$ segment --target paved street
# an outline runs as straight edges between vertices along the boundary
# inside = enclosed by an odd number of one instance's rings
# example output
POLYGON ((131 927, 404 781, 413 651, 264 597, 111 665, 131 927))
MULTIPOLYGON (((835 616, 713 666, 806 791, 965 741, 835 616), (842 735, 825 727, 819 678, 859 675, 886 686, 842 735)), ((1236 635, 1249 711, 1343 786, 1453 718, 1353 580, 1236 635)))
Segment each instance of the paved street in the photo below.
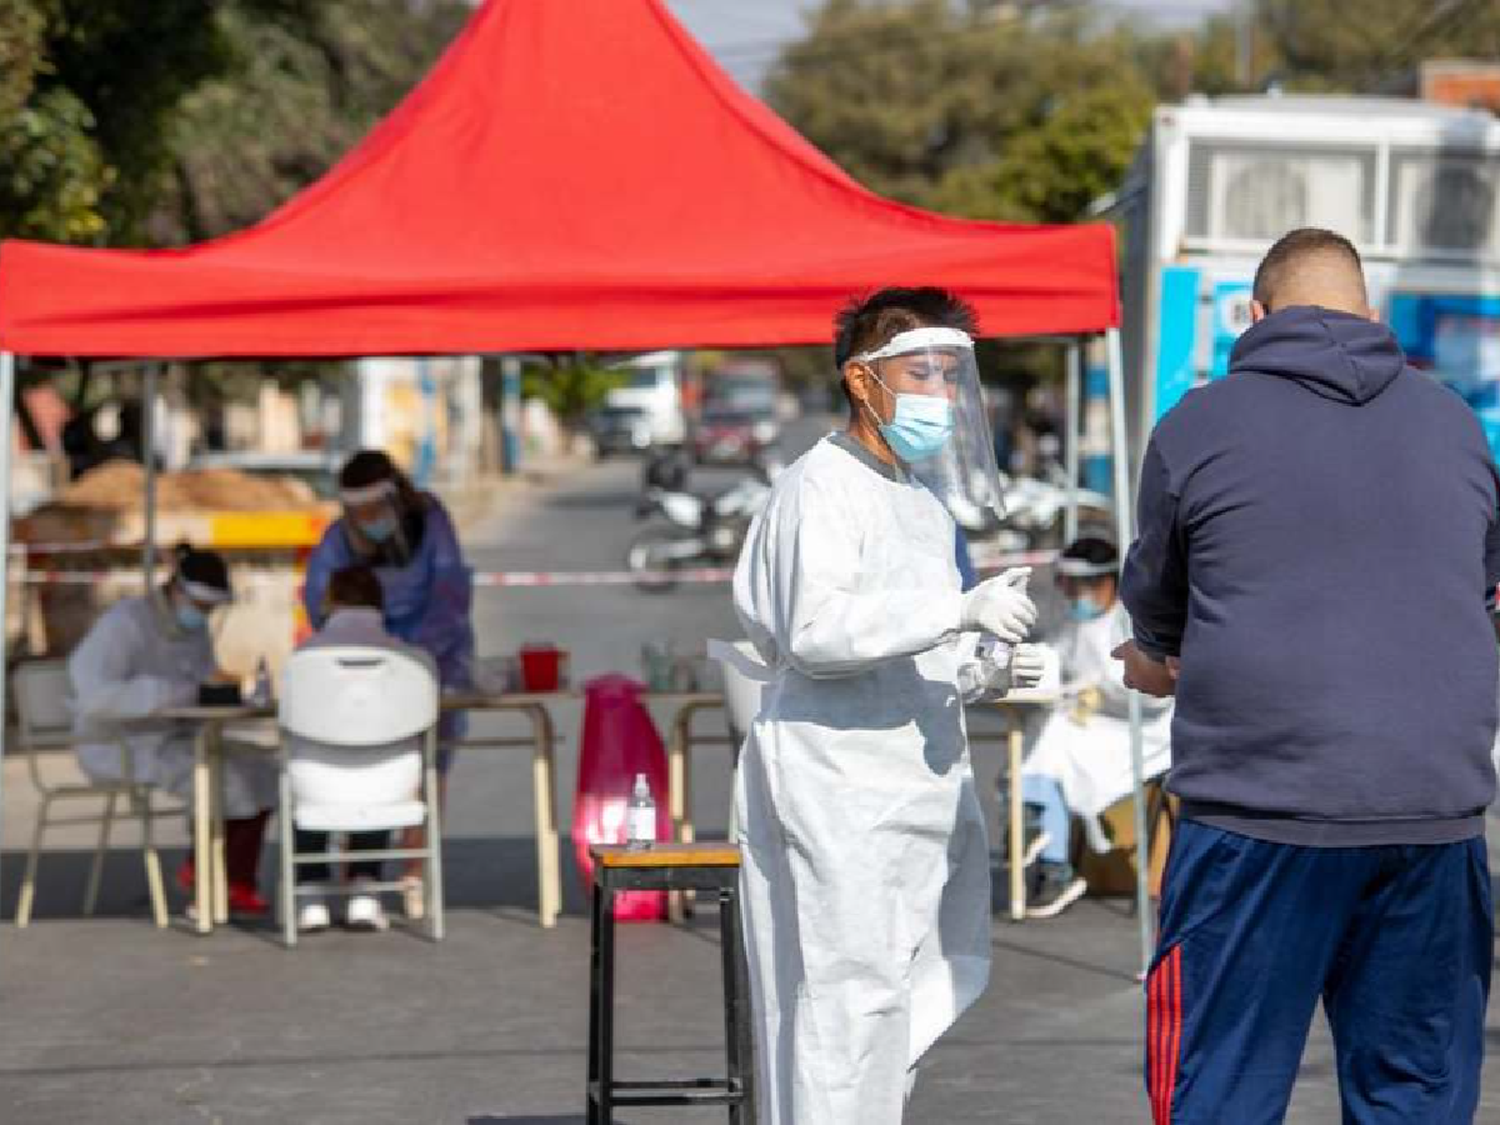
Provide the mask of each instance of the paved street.
MULTIPOLYGON (((44 864, 38 919, 29 931, 0 928, 0 1117, 7 1125, 177 1122, 458 1123, 469 1125, 582 1125, 588 929, 565 840, 566 915, 554 933, 537 929, 528 760, 475 753, 455 766, 449 822, 450 938, 438 947, 403 931, 381 936, 329 932, 286 953, 269 929, 233 929, 206 939, 150 927, 134 853, 121 849, 112 858, 100 918, 77 918, 86 865, 83 837, 65 832, 44 864)), ((931 1055, 908 1118, 916 1123, 999 1122, 1063 1125, 1146 1120, 1138 1069, 1141 997, 1135 978, 1134 924, 1121 901, 1087 902, 1058 921, 1015 926, 996 920, 990 992, 931 1055)), ((612 669, 638 674, 641 642, 669 637, 686 652, 736 631, 724 587, 705 585, 653 598, 628 587, 482 591, 476 614, 482 652, 504 653, 529 640, 551 640, 572 651, 575 682, 612 669)), ((623 934, 620 991, 622 1069, 635 1075, 708 1074, 718 1063, 721 1038, 715 920, 709 912, 689 927, 628 926, 623 934)), ((632 533, 639 465, 620 461, 588 466, 540 487, 497 489, 493 506, 469 531, 475 565, 484 570, 618 569, 632 533)), ((2 908, 11 914, 32 801, 21 762, 6 762, 2 908)), ((1338 1119, 1331 1059, 1319 1032, 1289 1121, 1305 1125, 1338 1119)), ((703 753, 693 796, 700 827, 723 832, 728 804, 728 758, 703 753)), ((576 715, 561 714, 559 805, 567 821, 576 763, 576 715)), ((718 1122, 723 1111, 629 1111, 620 1122, 718 1122)), ((992 746, 976 751, 984 792, 992 792, 997 753, 992 746)), ((1500 1120, 1500 1069, 1494 1065, 1482 1119, 1500 1120)), ((805 423, 793 440, 804 445, 819 427, 805 423)), ((1500 1019, 1491 1018, 1491 1042, 1500 1042, 1500 1019)))

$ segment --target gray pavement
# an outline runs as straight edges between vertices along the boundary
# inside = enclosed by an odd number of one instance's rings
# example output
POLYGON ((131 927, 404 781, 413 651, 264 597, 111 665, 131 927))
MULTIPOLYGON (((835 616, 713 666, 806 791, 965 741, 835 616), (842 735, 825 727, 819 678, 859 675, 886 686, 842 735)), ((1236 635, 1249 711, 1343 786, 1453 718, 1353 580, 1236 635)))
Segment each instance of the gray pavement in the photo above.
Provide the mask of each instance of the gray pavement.
MULTIPOLYGON (((564 840, 567 914, 554 932, 537 928, 529 768, 525 758, 475 753, 454 767, 448 828, 450 935, 440 946, 404 930, 378 936, 331 932, 284 952, 269 928, 233 928, 206 939, 150 927, 136 854, 120 847, 112 856, 99 918, 78 918, 87 858, 84 833, 64 830, 45 860, 37 920, 28 931, 0 928, 0 1122, 11 1123, 350 1122, 581 1125, 587 995, 587 929, 568 842, 564 840)), ((992 985, 984 998, 935 1049, 907 1118, 914 1122, 1112 1123, 1148 1120, 1138 1072, 1143 1003, 1136 978, 1135 924, 1122 901, 1087 901, 1057 921, 1014 926, 996 918, 992 985)), ((499 653, 539 638, 572 650, 576 680, 613 669, 637 674, 640 643, 670 637, 685 650, 736 631, 723 587, 687 588, 656 598, 626 588, 481 591, 476 608, 481 651, 499 653)), ((634 926, 623 929, 618 1003, 622 1070, 638 1075, 709 1074, 721 1057, 716 921, 709 910, 688 927, 634 926)), ((619 567, 631 533, 638 465, 611 462, 583 467, 544 486, 496 491, 493 511, 470 526, 472 553, 480 569, 601 569, 619 567)), ((5 762, 4 854, 0 859, 0 913, 13 913, 20 849, 30 829, 33 805, 21 762, 5 762)), ((1325 1034, 1316 1030, 1289 1120, 1301 1125, 1338 1120, 1337 1095, 1325 1034)), ((695 777, 694 810, 706 834, 723 833, 728 804, 728 756, 706 750, 695 777)), ((566 823, 576 768, 576 716, 563 709, 558 802, 566 823)), ((723 1121, 723 1111, 638 1111, 619 1114, 628 1123, 723 1121)), ((1481 1120, 1500 1121, 1500 1078, 1493 1063, 1481 1120)), ((994 750, 980 747, 976 759, 986 794, 999 767, 994 750)), ((274 854, 268 849, 264 883, 272 890, 274 854)), ((1491 1016, 1491 1042, 1500 1042, 1500 1018, 1491 1016)))

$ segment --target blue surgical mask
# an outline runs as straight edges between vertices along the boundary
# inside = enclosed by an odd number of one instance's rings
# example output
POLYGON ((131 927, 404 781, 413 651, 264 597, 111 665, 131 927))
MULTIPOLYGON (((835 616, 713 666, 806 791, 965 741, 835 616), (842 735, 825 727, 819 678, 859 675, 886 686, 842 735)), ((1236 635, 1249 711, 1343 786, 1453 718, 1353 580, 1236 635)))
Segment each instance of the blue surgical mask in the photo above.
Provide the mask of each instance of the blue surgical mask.
POLYGON ((186 632, 192 633, 204 631, 208 623, 208 617, 197 605, 190 601, 182 599, 176 599, 174 605, 174 609, 176 620, 180 628, 186 632))
POLYGON ((1100 616, 1104 610, 1088 595, 1082 595, 1068 601, 1068 613, 1071 620, 1081 623, 1092 620, 1100 616))
POLYGON ((897 394, 894 414, 891 421, 880 425, 879 430, 893 452, 904 462, 922 461, 936 455, 946 447, 954 431, 954 407, 946 397, 911 394, 897 394))
POLYGON ((382 543, 392 538, 397 529, 397 519, 392 515, 387 515, 371 521, 358 524, 360 533, 373 542, 382 543))

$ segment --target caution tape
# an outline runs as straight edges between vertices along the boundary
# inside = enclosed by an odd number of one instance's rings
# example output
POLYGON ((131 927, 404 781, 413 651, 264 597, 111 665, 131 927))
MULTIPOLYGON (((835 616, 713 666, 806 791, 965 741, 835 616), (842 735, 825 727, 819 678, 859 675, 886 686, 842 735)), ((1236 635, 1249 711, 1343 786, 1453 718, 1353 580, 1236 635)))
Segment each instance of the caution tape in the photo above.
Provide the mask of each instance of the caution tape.
POLYGON ((734 572, 733 568, 697 568, 680 570, 627 572, 527 572, 481 573, 474 576, 475 586, 491 588, 598 587, 613 586, 667 584, 719 584, 731 582, 734 572))
MULTIPOLYGON (((481 572, 474 575, 475 587, 490 589, 514 589, 649 586, 654 584, 703 585, 726 584, 733 580, 733 567, 712 567, 646 572, 614 571, 537 571, 481 572)), ((22 567, 15 571, 17 580, 29 585, 95 586, 113 582, 141 582, 140 572, 125 570, 76 570, 22 567)), ((986 571, 1021 566, 1048 566, 1055 560, 1057 551, 997 552, 980 550, 974 554, 975 566, 986 571)), ((252 573, 236 577, 236 583, 266 584, 285 583, 285 576, 252 573)))

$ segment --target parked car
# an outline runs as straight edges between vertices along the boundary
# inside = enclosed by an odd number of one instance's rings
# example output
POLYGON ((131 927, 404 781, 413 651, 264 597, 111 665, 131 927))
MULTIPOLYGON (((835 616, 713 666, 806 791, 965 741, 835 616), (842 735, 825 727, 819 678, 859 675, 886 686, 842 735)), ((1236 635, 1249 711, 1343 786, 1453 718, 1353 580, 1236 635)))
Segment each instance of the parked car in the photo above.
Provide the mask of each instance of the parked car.
POLYGON ((637 412, 630 427, 634 448, 641 449, 653 445, 680 445, 687 437, 683 393, 685 353, 674 351, 660 351, 634 357, 613 366, 622 383, 608 392, 604 405, 604 411, 627 410, 637 412), (637 440, 644 433, 645 441, 637 440), (644 421, 638 425, 636 418, 644 421))
POLYGON ((693 443, 694 456, 702 463, 758 463, 767 450, 779 443, 780 426, 773 412, 766 410, 749 410, 732 406, 707 406, 695 429, 693 443))
POLYGON ((592 412, 588 417, 587 426, 598 457, 644 451, 652 446, 652 426, 646 410, 638 406, 605 405, 592 412))

